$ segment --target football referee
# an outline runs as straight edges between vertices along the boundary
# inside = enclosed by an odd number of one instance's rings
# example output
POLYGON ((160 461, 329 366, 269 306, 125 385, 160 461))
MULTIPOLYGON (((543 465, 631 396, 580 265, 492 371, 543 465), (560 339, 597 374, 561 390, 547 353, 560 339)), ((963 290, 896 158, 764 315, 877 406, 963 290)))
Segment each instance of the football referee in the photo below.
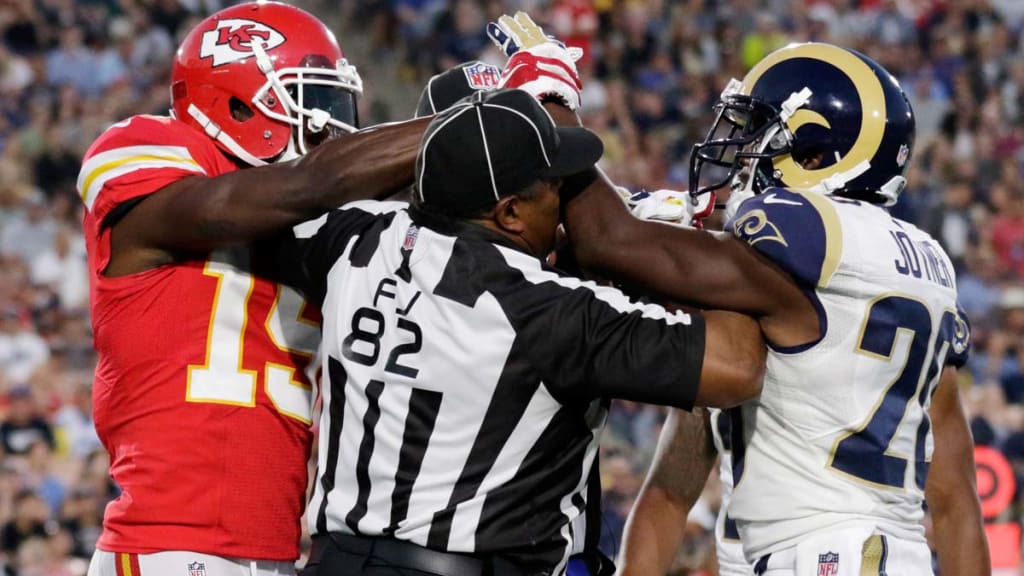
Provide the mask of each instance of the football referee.
POLYGON ((603 152, 599 138, 583 128, 558 128, 532 96, 515 89, 479 93, 434 117, 420 146, 414 203, 357 202, 332 212, 313 237, 303 241, 288 278, 322 308, 325 371, 317 479, 307 518, 321 555, 316 574, 334 576, 362 575, 509 576, 563 574, 568 558, 583 544, 577 520, 586 505, 586 483, 604 418, 592 418, 600 397, 616 397, 689 409, 695 404, 733 405, 759 392, 764 347, 732 343, 759 342, 757 324, 744 317, 721 313, 704 317, 631 302, 623 293, 564 275, 542 262, 554 243, 559 214, 559 180, 593 166, 603 152))

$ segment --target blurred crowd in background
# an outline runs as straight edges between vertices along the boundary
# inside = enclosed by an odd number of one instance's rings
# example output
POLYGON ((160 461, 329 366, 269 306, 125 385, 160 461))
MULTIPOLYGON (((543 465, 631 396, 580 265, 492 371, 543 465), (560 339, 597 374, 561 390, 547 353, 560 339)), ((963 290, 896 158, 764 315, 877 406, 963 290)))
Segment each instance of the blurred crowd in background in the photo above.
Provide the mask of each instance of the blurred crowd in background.
MULTIPOLYGON (((917 113, 918 134, 907 189, 893 213, 925 229, 941 241, 958 267, 960 298, 973 323, 973 355, 962 379, 976 442, 999 448, 1024 476, 1024 44, 1024 2, 1015 0, 509 0, 312 0, 298 3, 326 21, 364 77, 366 91, 361 102, 363 125, 411 116, 417 94, 429 76, 459 62, 479 58, 499 65, 504 60, 488 43, 483 25, 503 13, 526 9, 547 31, 586 51, 579 65, 584 82, 582 118, 605 139, 603 166, 613 180, 632 189, 686 188, 689 147, 704 137, 718 92, 767 53, 792 41, 825 40, 863 51, 888 68, 901 82, 917 113)), ((221 0, 3 0, 0 4, 0 448, 0 566, 12 575, 82 575, 98 534, 104 504, 118 492, 107 476, 108 460, 91 426, 90 387, 95 358, 90 339, 87 271, 76 180, 82 153, 104 128, 133 114, 167 114, 169 65, 179 41, 197 20, 227 3, 221 0)), ((614 556, 625 518, 656 445, 664 410, 620 401, 613 407, 601 454, 605 513, 603 547, 614 556)), ((718 483, 713 476, 697 509, 678 563, 678 574, 714 574, 712 523, 718 504, 718 483)), ((1009 513, 1018 520, 1024 511, 1024 495, 1009 513)))

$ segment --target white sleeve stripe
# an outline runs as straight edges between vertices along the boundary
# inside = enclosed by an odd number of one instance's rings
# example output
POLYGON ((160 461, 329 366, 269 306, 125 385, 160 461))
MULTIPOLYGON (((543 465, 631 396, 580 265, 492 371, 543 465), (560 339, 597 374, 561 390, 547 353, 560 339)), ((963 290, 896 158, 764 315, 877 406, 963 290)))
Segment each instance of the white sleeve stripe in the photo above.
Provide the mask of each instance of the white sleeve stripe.
POLYGON ((133 159, 126 159, 125 163, 111 167, 102 167, 86 180, 86 188, 79 191, 88 209, 91 210, 103 187, 110 180, 143 169, 166 168, 176 168, 200 174, 205 174, 205 170, 193 162, 178 160, 155 159, 151 157, 140 157, 133 159))
MULTIPOLYGON (((175 162, 183 166, 193 166, 188 170, 203 172, 186 147, 176 146, 139 145, 115 148, 98 154, 88 159, 83 165, 78 175, 77 186, 80 195, 90 208, 95 199, 88 200, 94 181, 106 171, 140 161, 149 162, 154 161, 175 162)), ((148 168, 154 166, 144 166, 148 168)))
POLYGON ((123 160, 134 157, 143 156, 159 157, 170 160, 174 159, 191 163, 196 163, 186 147, 178 146, 167 146, 141 145, 139 146, 129 146, 117 148, 100 153, 88 159, 83 165, 78 177, 78 185, 80 190, 89 175, 110 162, 123 160))
POLYGON ((585 289, 590 290, 596 298, 620 313, 640 312, 643 318, 665 321, 668 325, 677 324, 691 325, 692 321, 691 315, 680 311, 671 312, 656 304, 642 304, 633 302, 622 292, 614 288, 600 286, 593 282, 571 277, 565 277, 543 269, 539 261, 509 248, 498 247, 508 265, 521 271, 525 279, 532 284, 551 282, 572 290, 585 289))

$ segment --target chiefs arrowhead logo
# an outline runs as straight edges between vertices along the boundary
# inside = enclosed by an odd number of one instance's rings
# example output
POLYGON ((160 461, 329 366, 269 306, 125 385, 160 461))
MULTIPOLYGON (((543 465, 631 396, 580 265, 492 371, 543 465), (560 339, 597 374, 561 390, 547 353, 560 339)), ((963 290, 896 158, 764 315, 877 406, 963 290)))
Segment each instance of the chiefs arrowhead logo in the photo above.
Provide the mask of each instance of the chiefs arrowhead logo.
POLYGON ((200 50, 200 58, 212 58, 212 63, 214 67, 244 59, 252 55, 252 48, 253 42, 261 42, 266 52, 284 43, 287 39, 280 32, 260 22, 242 19, 226 19, 218 21, 216 29, 203 33, 200 50))

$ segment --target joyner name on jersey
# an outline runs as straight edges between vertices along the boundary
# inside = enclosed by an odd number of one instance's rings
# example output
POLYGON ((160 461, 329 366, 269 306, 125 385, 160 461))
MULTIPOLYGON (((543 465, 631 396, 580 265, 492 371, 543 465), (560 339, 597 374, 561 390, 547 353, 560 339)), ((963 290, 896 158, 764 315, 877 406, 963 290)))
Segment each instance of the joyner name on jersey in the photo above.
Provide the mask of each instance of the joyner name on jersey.
POLYGON ((898 257, 893 260, 896 270, 899 274, 927 280, 947 288, 953 288, 954 284, 949 270, 944 259, 938 256, 938 248, 933 241, 914 241, 904 231, 890 230, 890 234, 899 251, 898 257))

